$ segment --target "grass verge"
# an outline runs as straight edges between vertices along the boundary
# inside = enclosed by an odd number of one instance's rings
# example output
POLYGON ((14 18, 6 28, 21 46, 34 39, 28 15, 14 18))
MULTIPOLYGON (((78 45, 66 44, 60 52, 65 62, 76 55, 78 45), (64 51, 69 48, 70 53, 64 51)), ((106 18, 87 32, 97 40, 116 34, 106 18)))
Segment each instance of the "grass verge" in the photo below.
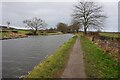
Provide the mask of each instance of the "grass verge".
POLYGON ((26 77, 26 78, 23 79, 25 80, 31 78, 55 78, 60 77, 65 67, 69 57, 70 50, 75 42, 77 37, 78 36, 75 36, 70 39, 69 40, 69 41, 65 43, 61 46, 51 55, 41 63, 36 66, 26 77))
POLYGON ((118 78, 118 76, 120 77, 119 71, 120 73, 120 67, 119 67, 117 62, 112 59, 112 57, 111 57, 107 54, 105 53, 101 50, 94 44, 86 38, 83 36, 80 37, 83 51, 84 58, 85 70, 87 77, 92 78, 118 78))

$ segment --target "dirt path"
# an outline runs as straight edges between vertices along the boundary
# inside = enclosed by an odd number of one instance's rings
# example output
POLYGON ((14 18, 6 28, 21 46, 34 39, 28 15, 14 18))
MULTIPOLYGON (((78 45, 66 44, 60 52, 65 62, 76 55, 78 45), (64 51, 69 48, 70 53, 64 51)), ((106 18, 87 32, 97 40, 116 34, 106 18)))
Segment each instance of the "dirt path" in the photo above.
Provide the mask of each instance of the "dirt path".
POLYGON ((85 78, 86 76, 85 77, 84 66, 83 59, 83 55, 80 44, 80 39, 79 36, 75 43, 72 50, 71 51, 71 52, 67 66, 64 71, 61 77, 62 78, 85 78))

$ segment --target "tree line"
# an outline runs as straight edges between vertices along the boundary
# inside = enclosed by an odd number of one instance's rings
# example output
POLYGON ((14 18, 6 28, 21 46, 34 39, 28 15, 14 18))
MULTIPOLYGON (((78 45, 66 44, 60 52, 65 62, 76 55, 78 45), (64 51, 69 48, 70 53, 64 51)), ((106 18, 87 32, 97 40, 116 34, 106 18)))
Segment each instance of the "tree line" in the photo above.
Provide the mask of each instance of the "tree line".
MULTIPOLYGON (((71 25, 67 25, 67 24, 61 22, 57 24, 57 27, 53 29, 54 28, 46 29, 48 30, 52 30, 61 31, 63 33, 72 33, 79 32, 80 29, 83 29, 85 34, 87 34, 88 29, 92 29, 99 30, 103 29, 105 20, 107 18, 104 14, 103 12, 104 12, 102 8, 104 7, 98 5, 97 3, 93 2, 88 2, 84 0, 82 2, 78 2, 78 4, 74 6, 72 7, 74 7, 72 15, 72 21, 71 25)), ((39 18, 35 18, 31 19, 28 19, 23 21, 24 24, 26 24, 26 27, 31 28, 33 32, 33 34, 35 34, 36 35, 38 30, 39 30, 46 27, 47 25, 44 20, 43 20, 39 18)), ((7 22, 8 26, 10 25, 10 22, 7 22)))
POLYGON ((77 33, 79 31, 79 27, 80 27, 78 23, 76 22, 75 22, 70 25, 66 25, 68 24, 62 23, 61 22, 57 24, 57 30, 62 32, 63 33, 77 33))

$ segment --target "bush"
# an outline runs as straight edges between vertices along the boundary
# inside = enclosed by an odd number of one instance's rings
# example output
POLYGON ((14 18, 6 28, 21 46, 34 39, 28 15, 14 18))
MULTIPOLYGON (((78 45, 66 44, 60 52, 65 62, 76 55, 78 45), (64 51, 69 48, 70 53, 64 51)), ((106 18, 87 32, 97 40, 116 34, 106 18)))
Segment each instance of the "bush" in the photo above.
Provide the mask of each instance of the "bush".
POLYGON ((35 35, 31 32, 30 32, 25 35, 35 35))
POLYGON ((3 30, 1 31, 3 32, 7 32, 9 31, 3 30))
POLYGON ((18 33, 18 31, 11 31, 14 33, 18 33))

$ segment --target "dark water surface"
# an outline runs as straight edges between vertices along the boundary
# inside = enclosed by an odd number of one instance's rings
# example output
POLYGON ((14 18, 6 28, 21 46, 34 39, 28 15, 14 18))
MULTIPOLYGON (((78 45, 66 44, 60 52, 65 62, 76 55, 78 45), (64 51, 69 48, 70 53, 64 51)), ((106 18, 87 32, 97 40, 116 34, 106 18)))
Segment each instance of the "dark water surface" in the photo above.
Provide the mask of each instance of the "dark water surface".
POLYGON ((17 78, 23 75, 26 75, 28 71, 31 71, 34 67, 35 66, 40 63, 40 61, 44 59, 47 55, 49 55, 53 52, 61 45, 73 36, 72 34, 62 34, 64 35, 59 35, 43 36, 33 36, 26 38, 15 39, 5 40, 2 41, 2 77, 5 78, 17 78))

